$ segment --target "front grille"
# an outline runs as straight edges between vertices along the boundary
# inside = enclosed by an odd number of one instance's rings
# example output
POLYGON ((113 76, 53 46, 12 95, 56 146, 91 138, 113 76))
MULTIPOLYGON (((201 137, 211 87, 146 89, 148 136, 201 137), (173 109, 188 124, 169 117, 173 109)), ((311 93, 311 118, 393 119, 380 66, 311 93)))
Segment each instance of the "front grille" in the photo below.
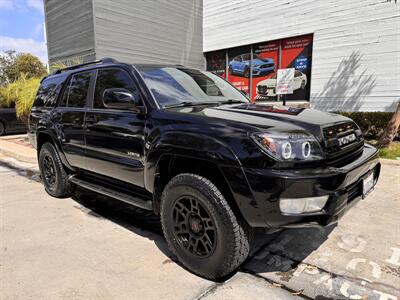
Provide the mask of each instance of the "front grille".
POLYGON ((356 130, 357 129, 356 125, 352 122, 345 122, 347 123, 343 123, 327 127, 326 126, 323 130, 324 138, 326 139, 330 139, 335 137, 339 134, 342 134, 348 131, 356 130))
POLYGON ((357 126, 354 122, 344 122, 346 123, 337 124, 323 128, 324 144, 324 148, 327 158, 327 164, 338 167, 342 166, 350 162, 360 155, 363 150, 364 142, 360 131, 357 126), (339 140, 341 137, 345 137, 352 134, 356 135, 356 139, 344 145, 339 144, 339 140))
POLYGON ((261 68, 269 68, 274 66, 274 64, 270 63, 266 64, 264 64, 259 67, 261 68))

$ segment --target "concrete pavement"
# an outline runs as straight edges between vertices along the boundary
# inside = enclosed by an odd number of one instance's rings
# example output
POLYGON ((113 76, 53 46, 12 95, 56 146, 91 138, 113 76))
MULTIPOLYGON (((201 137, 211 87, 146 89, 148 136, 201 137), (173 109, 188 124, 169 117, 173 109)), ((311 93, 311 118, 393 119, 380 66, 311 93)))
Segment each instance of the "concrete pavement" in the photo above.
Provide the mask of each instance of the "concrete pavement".
POLYGON ((56 199, 47 195, 34 172, 25 170, 33 164, 23 164, 4 156, 0 156, 0 281, 0 299, 195 299, 290 299, 294 297, 304 297, 316 299, 400 299, 400 219, 398 215, 400 208, 400 166, 383 164, 381 178, 374 192, 365 200, 357 204, 341 221, 338 226, 323 230, 315 229, 300 229, 286 230, 273 235, 258 234, 256 243, 262 247, 254 250, 250 259, 238 272, 224 282, 216 283, 199 278, 183 268, 170 253, 162 236, 158 219, 153 215, 118 202, 78 190, 72 199, 56 199))
MULTIPOLYGON (((208 299, 219 299, 219 294, 224 294, 225 290, 214 290, 217 284, 193 275, 175 262, 162 236, 158 219, 142 211, 117 203, 109 203, 109 199, 96 198, 79 192, 71 199, 55 199, 45 193, 41 184, 21 170, 11 168, 2 164, 0 168, 0 208, 0 299, 189 299, 198 299, 204 296, 208 299)), ((294 299, 291 293, 274 287, 265 280, 258 279, 257 289, 260 294, 271 295, 271 299, 294 299)), ((242 274, 233 277, 234 282, 248 279, 242 274)))

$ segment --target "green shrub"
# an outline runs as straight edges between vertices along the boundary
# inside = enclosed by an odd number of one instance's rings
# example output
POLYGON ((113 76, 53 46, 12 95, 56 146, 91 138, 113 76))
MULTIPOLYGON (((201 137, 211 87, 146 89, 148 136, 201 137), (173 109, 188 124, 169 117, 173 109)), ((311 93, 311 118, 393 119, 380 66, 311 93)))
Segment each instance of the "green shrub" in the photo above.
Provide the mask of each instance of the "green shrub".
MULTIPOLYGON (((373 139, 377 140, 380 136, 387 126, 393 114, 392 112, 337 112, 342 115, 350 118, 356 122, 359 126, 364 134, 366 139, 373 139)), ((399 134, 397 132, 396 139, 399 139, 399 134)))

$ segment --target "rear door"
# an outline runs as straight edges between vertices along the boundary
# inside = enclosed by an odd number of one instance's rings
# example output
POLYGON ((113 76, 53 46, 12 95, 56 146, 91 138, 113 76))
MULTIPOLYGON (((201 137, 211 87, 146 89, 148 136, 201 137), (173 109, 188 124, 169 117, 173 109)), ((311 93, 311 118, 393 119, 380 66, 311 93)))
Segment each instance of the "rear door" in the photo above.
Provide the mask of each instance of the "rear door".
POLYGON ((112 109, 105 108, 102 99, 103 94, 105 89, 114 88, 123 88, 129 90, 139 99, 141 99, 137 84, 127 70, 116 67, 110 68, 98 69, 96 79, 92 108, 89 108, 86 117, 86 145, 87 169, 92 172, 130 183, 138 186, 143 187, 143 167, 144 139, 145 115, 129 110, 112 109))
POLYGON ((70 78, 65 88, 59 105, 53 112, 54 124, 56 124, 56 131, 67 160, 72 167, 85 168, 85 142, 84 129, 87 106, 87 102, 90 86, 93 85, 94 75, 95 71, 85 71, 79 73, 73 74, 70 78))

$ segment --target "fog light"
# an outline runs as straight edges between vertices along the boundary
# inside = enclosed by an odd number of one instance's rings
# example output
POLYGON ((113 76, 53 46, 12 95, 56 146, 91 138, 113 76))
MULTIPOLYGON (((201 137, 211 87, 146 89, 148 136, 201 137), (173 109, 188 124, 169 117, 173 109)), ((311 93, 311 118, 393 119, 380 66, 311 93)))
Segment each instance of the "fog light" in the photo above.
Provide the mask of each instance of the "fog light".
POLYGON ((280 198, 280 209, 282 213, 292 214, 311 213, 321 211, 325 205, 329 197, 328 194, 324 196, 315 197, 297 198, 280 198))

